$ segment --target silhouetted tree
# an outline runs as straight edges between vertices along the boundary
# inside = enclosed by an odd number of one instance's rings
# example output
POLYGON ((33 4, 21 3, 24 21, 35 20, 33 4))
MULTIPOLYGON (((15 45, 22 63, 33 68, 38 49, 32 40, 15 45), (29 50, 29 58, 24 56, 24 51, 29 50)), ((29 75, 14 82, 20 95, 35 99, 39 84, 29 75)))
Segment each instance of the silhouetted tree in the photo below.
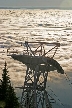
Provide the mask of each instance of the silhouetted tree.
POLYGON ((5 61, 5 66, 3 70, 2 78, 1 83, 1 89, 2 95, 1 99, 4 100, 5 100, 7 91, 9 87, 10 83, 10 80, 7 69, 6 68, 7 65, 5 61))
POLYGON ((1 84, 1 78, 0 80, 0 100, 3 100, 1 99, 2 95, 2 91, 1 84))
POLYGON ((16 96, 16 92, 15 94, 14 89, 11 85, 10 83, 8 90, 6 100, 6 107, 4 108, 19 108, 19 104, 18 99, 16 96))
POLYGON ((2 78, 0 88, 1 95, 0 100, 1 100, 5 101, 6 105, 5 108, 19 108, 19 104, 18 99, 16 96, 16 92, 15 94, 14 89, 11 85, 10 76, 9 78, 8 72, 6 67, 7 65, 5 61, 5 66, 3 70, 2 78))

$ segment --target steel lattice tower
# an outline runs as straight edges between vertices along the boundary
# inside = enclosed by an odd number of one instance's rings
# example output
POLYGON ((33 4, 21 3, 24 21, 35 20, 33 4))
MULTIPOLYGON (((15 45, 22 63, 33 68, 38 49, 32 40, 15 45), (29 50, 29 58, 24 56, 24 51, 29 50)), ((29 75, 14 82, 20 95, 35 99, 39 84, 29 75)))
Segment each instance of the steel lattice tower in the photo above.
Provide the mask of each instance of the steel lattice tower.
POLYGON ((21 99, 21 104, 23 108, 51 108, 51 107, 47 94, 46 89, 47 75, 48 77, 49 66, 47 65, 39 65, 35 66, 31 65, 27 65, 27 69, 25 79, 24 86, 21 99))
MULTIPOLYGON (((48 44, 48 43, 42 42, 40 42, 40 46, 34 51, 33 52, 28 43, 29 42, 25 42, 25 44, 27 48, 26 53, 23 53, 23 55, 17 54, 12 54, 11 57, 16 60, 20 61, 26 65, 27 67, 25 79, 23 87, 21 87, 23 90, 21 100, 21 107, 24 108, 52 108, 52 107, 49 100, 48 96, 48 92, 46 90, 46 85, 48 74, 48 72, 56 70, 58 71, 58 73, 64 74, 64 71, 58 62, 55 60, 53 58, 55 54, 57 49, 60 45, 59 43, 49 43, 50 44, 55 44, 55 47, 50 50, 47 52, 46 53, 44 49, 44 52, 43 49, 42 45, 44 44, 48 44), (56 49, 52 58, 51 58, 45 55, 53 49, 55 48, 56 46, 56 49), (36 53, 39 52, 40 51, 40 52, 39 56, 36 56, 36 53), (38 52, 38 48, 40 47, 41 47, 41 51, 40 49, 38 52)), ((30 43, 32 43, 31 41, 30 43)))

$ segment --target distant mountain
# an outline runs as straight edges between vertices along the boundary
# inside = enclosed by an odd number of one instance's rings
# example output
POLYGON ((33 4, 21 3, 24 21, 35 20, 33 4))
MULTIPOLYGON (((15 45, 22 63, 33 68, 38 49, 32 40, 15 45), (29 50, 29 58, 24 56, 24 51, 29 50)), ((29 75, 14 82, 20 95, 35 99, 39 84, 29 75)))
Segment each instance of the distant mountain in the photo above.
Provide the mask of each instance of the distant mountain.
POLYGON ((60 7, 0 7, 0 9, 43 9, 41 10, 50 9, 59 9, 68 10, 72 10, 72 6, 71 8, 69 7, 70 8, 60 7))
POLYGON ((0 7, 0 9, 21 9, 18 7, 0 7))

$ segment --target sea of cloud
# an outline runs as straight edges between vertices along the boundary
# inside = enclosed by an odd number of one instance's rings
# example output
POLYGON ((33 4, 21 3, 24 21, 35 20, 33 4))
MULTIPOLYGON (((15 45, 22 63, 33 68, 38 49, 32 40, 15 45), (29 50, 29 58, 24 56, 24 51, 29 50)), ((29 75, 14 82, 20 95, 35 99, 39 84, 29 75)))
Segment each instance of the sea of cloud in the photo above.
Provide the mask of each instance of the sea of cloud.
MULTIPOLYGON (((20 62, 12 59, 11 56, 7 56, 7 49, 10 48, 10 50, 17 50, 20 52, 24 50, 24 46, 21 46, 21 43, 23 43, 26 41, 31 41, 35 42, 36 41, 41 42, 39 41, 52 42, 59 42, 60 44, 60 46, 54 58, 54 59, 58 61, 64 70, 64 72, 67 74, 62 75, 56 72, 50 72, 48 78, 47 86, 47 90, 54 96, 51 92, 52 91, 48 88, 48 84, 51 87, 54 92, 65 106, 65 108, 71 108, 72 106, 72 83, 71 85, 72 81, 72 10, 10 10, 6 9, 8 10, 0 10, 0 79, 2 76, 2 69, 3 71, 5 60, 7 63, 7 65, 12 84, 14 87, 18 86, 22 86, 24 81, 26 70, 26 66, 20 62)), ((55 97, 56 100, 58 105, 53 108, 63 108, 63 106, 55 97), (61 106, 57 106, 60 105, 61 104, 61 106)), ((21 94, 21 93, 18 89, 16 93, 21 94)), ((49 46, 46 46, 45 49, 48 50, 49 46)), ((35 46, 31 45, 31 46, 36 47, 36 44, 35 46)))

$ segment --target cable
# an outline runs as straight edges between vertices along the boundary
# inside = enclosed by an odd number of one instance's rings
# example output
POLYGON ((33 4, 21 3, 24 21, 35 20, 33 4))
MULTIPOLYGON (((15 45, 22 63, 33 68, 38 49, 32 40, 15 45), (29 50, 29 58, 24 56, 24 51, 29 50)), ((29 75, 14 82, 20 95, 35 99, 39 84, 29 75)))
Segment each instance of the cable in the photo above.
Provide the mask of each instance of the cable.
POLYGON ((65 77, 66 77, 66 81, 69 82, 70 82, 69 85, 72 89, 72 85, 71 81, 66 73, 64 73, 65 77))
MULTIPOLYGON (((62 103, 58 97, 53 91, 50 87, 51 86, 47 86, 49 87, 49 89, 57 99, 61 105, 65 108, 64 104, 62 103)), ((53 98, 55 101, 56 104, 56 100, 53 98)), ((52 97, 51 95, 50 97, 52 97)))

